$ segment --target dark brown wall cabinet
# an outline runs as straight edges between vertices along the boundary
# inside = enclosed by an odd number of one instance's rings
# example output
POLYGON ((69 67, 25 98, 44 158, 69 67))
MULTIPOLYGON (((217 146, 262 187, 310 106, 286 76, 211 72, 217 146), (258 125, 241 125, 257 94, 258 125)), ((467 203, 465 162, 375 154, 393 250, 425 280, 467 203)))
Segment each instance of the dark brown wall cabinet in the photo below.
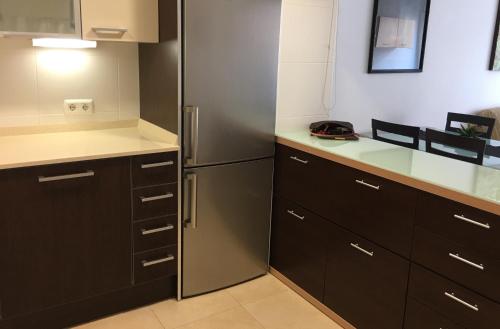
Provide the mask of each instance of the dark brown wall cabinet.
MULTIPOLYGON (((175 208, 169 203, 155 206, 155 212, 162 216, 132 223, 132 195, 136 195, 134 187, 137 183, 143 185, 169 183, 160 190, 172 194, 172 199, 176 199, 177 191, 176 153, 162 155, 101 160, 26 168, 0 171, 0 301, 0 328, 61 327, 108 313, 107 308, 98 309, 82 318, 77 314, 71 319, 65 319, 70 305, 87 300, 89 304, 100 296, 110 296, 116 292, 134 288, 134 283, 151 281, 160 277, 176 275, 177 241, 175 208), (48 319, 43 315, 50 311, 54 318, 49 321, 38 323, 32 319, 48 319), (139 254, 133 257, 134 252, 146 252, 151 249, 159 250, 146 255, 139 254), (53 321, 58 316, 61 322, 53 321)), ((165 286, 166 295, 173 295, 173 290, 165 286)), ((153 197, 145 192, 144 197, 153 197)))
POLYGON ((277 145, 275 179, 275 199, 271 243, 271 265, 296 284, 359 329, 401 329, 441 328, 454 329, 474 328, 481 329, 500 323, 500 289, 497 283, 500 271, 500 220, 498 216, 439 197, 281 145, 277 145))

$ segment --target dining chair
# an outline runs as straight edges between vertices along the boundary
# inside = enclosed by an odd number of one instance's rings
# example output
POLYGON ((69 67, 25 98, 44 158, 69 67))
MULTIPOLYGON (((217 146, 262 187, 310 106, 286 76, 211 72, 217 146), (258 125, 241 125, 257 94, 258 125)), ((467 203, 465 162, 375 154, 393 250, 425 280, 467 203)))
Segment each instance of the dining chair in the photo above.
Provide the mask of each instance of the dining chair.
POLYGON ((487 128, 485 132, 480 130, 477 135, 484 138, 491 139, 494 128, 495 123, 495 119, 476 115, 465 114, 449 112, 447 118, 446 131, 457 132, 461 129, 459 128, 451 126, 453 122, 469 124, 474 125, 480 127, 487 128))
POLYGON ((373 139, 397 145, 410 148, 417 150, 419 149, 419 140, 420 128, 418 127, 404 125, 398 124, 372 119, 372 125, 373 139), (390 138, 382 137, 379 133, 379 131, 385 132, 389 133, 403 136, 411 138, 413 142, 407 142, 395 140, 390 138))
POLYGON ((426 137, 426 151, 430 153, 468 162, 480 165, 482 165, 483 161, 486 142, 484 139, 478 139, 450 134, 448 133, 431 129, 427 129, 425 133, 426 137), (477 157, 471 157, 463 155, 447 152, 444 150, 433 147, 433 143, 468 151, 475 153, 477 157))

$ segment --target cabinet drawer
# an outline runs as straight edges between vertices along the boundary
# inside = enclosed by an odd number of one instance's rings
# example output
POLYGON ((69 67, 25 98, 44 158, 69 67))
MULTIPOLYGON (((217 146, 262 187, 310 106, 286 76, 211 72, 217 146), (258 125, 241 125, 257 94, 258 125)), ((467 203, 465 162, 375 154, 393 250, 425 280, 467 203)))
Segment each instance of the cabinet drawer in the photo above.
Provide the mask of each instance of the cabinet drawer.
POLYGON ((400 329, 403 325, 409 268, 409 262, 397 255, 340 228, 330 223, 327 267, 325 285, 324 304, 359 329, 371 329, 375 328, 394 329, 400 329))
POLYGON ((334 163, 310 154, 277 144, 276 149, 275 174, 275 190, 277 195, 284 197, 295 202, 308 209, 317 213, 328 204, 326 193, 333 193, 333 187, 329 185, 329 177, 331 174, 329 171, 333 170, 334 163))
POLYGON ((500 216, 482 211, 481 210, 426 193, 422 193, 418 204, 416 224, 460 244, 471 247, 477 250, 483 250, 490 253, 500 253, 500 216))
POLYGON ((133 207, 134 219, 137 220, 176 214, 177 212, 177 184, 169 184, 167 185, 157 186, 153 187, 137 189, 133 191, 133 207))
POLYGON ((418 194, 417 190, 408 187, 377 176, 353 169, 348 169, 342 176, 342 184, 346 192, 342 203, 332 210, 336 215, 334 219, 337 223, 362 236, 381 245, 386 248, 405 257, 410 258, 412 238, 418 194))
POLYGON ((177 161, 178 163, 177 152, 171 152, 169 153, 153 154, 151 155, 139 156, 132 158, 132 179, 134 187, 141 187, 178 182, 177 161))
POLYGON ((457 325, 450 320, 435 312, 431 309, 424 305, 416 301, 412 298, 408 298, 407 304, 405 324, 404 328, 407 329, 464 329, 466 328, 457 325))
POLYGON ((273 214, 271 244, 271 258, 270 262, 272 266, 289 279, 320 301, 323 299, 324 280, 326 260, 326 234, 325 230, 327 222, 321 218, 307 211, 296 204, 284 199, 276 198, 273 207, 273 214))
POLYGON ((177 244, 177 216, 174 215, 150 220, 142 221, 134 223, 134 251, 137 252, 154 249, 166 246, 177 244))
POLYGON ((177 271, 177 246, 170 246, 165 248, 155 250, 136 254, 134 256, 134 279, 136 284, 156 279, 162 277, 176 275, 177 271))
POLYGON ((483 329, 491 329, 493 324, 500 324, 500 305, 452 282, 417 265, 413 264, 411 272, 410 281, 409 295, 439 313, 456 323, 466 328, 483 329))
POLYGON ((414 261, 431 269, 479 293, 495 300, 500 301, 500 285, 498 285, 498 279, 500 276, 500 256, 482 252, 477 252, 469 247, 458 244, 421 228, 417 227, 415 231, 413 258, 414 261))

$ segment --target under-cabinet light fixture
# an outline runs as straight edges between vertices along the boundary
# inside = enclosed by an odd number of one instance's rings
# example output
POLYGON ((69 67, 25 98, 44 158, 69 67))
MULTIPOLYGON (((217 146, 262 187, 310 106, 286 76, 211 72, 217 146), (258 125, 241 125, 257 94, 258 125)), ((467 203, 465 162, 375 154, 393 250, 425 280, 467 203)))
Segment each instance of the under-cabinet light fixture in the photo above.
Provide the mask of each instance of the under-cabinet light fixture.
POLYGON ((35 47, 53 48, 70 49, 97 48, 97 41, 92 41, 76 39, 70 39, 48 38, 38 38, 32 40, 32 45, 35 47))

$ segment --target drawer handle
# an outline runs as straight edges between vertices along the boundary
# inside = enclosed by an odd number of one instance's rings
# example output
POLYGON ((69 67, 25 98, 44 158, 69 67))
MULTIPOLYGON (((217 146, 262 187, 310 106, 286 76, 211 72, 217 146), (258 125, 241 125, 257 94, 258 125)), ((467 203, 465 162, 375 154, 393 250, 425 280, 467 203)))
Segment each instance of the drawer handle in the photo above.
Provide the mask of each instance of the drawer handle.
POLYGON ((296 213, 292 210, 287 210, 288 213, 293 216, 303 221, 305 218, 305 216, 301 216, 296 213))
POLYGON ((146 203, 161 200, 166 199, 173 198, 174 194, 173 193, 169 193, 167 194, 150 197, 140 197, 142 203, 146 203))
POLYGON ((459 215, 455 214, 454 217, 455 218, 471 224, 487 229, 490 229, 491 227, 487 222, 486 224, 475 221, 468 218, 463 215, 459 215))
POLYGON ((303 164, 307 164, 310 162, 306 160, 303 160, 295 156, 292 156, 289 158, 295 161, 299 162, 303 164))
POLYGON ((479 311, 478 305, 473 305, 457 297, 456 297, 454 293, 451 293, 445 292, 445 296, 446 296, 451 299, 477 312, 479 311))
POLYGON ((174 226, 173 225, 169 225, 167 226, 158 228, 149 230, 143 229, 142 228, 141 232, 143 236, 149 235, 166 231, 173 230, 174 228, 174 226))
POLYGON ((174 165, 174 161, 169 161, 167 162, 154 163, 148 164, 143 164, 141 165, 141 169, 146 169, 162 167, 170 166, 174 165))
POLYGON ((75 179, 95 176, 95 172, 93 171, 86 171, 88 172, 65 175, 47 177, 41 176, 38 177, 38 182, 41 183, 57 181, 75 179))
POLYGON ((371 252, 366 250, 359 246, 359 244, 355 243, 350 243, 350 246, 367 255, 372 257, 374 256, 374 252, 371 252))
POLYGON ((476 268, 481 270, 484 271, 484 269, 485 269, 483 264, 477 264, 459 256, 458 252, 457 254, 449 253, 449 256, 459 261, 476 268))
POLYGON ((127 28, 123 28, 105 27, 92 27, 92 30, 97 34, 101 34, 120 35, 122 35, 129 31, 128 30, 127 28))
POLYGON ((364 186, 377 190, 380 190, 381 187, 379 186, 377 186, 367 183, 363 180, 356 180, 356 184, 357 183, 364 186))
POLYGON ((164 263, 169 262, 175 260, 175 258, 173 255, 169 255, 168 257, 156 260, 151 261, 147 261, 143 260, 142 262, 142 266, 144 267, 148 267, 164 263))

